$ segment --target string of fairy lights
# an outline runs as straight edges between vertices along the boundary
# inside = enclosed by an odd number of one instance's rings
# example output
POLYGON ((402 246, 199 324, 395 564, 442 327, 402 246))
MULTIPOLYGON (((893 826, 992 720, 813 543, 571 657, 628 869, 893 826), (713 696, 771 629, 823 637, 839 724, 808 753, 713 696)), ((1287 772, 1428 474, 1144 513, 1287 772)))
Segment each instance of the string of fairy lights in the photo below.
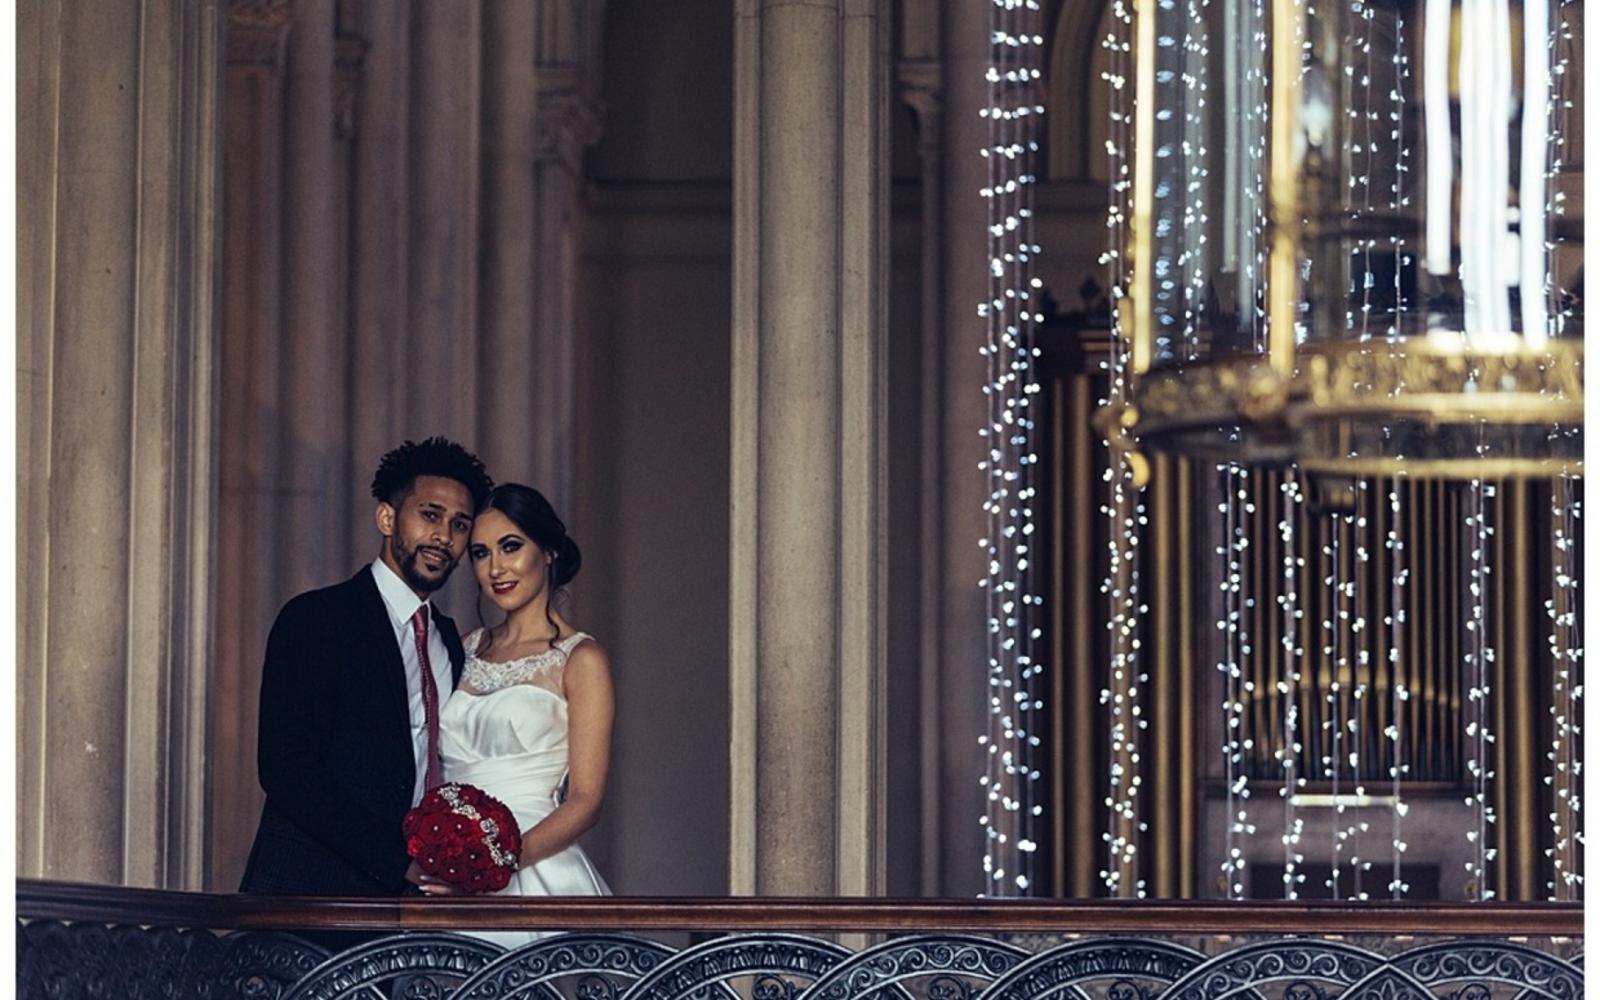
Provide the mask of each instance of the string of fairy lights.
MULTIPOLYGON (((1495 740, 1491 727, 1492 666, 1496 658, 1490 635, 1488 612, 1490 577, 1493 570, 1489 543, 1494 533, 1489 506, 1496 494, 1494 485, 1478 478, 1468 482, 1463 518, 1470 550, 1464 562, 1468 581, 1468 634, 1463 660, 1468 706, 1465 716, 1466 762, 1470 793, 1464 800, 1475 817, 1466 834, 1473 853, 1464 864, 1470 879, 1468 892, 1484 902, 1495 897, 1488 870, 1498 851, 1491 845, 1490 828, 1497 821, 1489 792, 1495 773, 1490 749, 1495 740)), ((1481 453, 1485 446, 1481 442, 1477 446, 1481 453)))
POLYGON ((1038 0, 992 0, 989 15, 990 59, 986 74, 989 101, 981 113, 987 122, 986 181, 981 193, 988 205, 988 290, 977 312, 985 322, 986 422, 981 431, 985 455, 980 465, 989 489, 984 503, 986 572, 979 584, 985 591, 989 721, 980 741, 984 756, 985 895, 1028 895, 1036 883, 1036 827, 1044 811, 1036 759, 1041 742, 1036 721, 1044 708, 1039 691, 1041 668, 1033 652, 1040 638, 1041 598, 1034 585, 1035 504, 1035 403, 1040 389, 1034 377, 1033 329, 1041 321, 1033 206, 1043 104, 1039 96, 1043 60, 1042 11, 1038 0))
MULTIPOLYGON (((1460 527, 1460 638, 1456 680, 1426 682, 1428 700, 1460 681, 1460 757, 1422 760, 1425 775, 1458 765, 1467 775, 1467 889, 1476 899, 1495 899, 1498 687, 1504 683, 1493 597, 1501 500, 1496 481, 1480 478, 1425 492, 1404 475, 1353 478, 1332 503, 1323 484, 1293 465, 1271 476, 1228 462, 1215 465, 1216 669, 1226 818, 1217 888, 1232 899, 1260 892, 1249 880, 1263 825, 1281 839, 1284 898, 1307 894, 1308 854, 1329 865, 1321 889, 1336 898, 1404 897, 1412 891, 1405 820, 1422 739, 1414 685, 1436 665, 1407 662, 1450 648, 1413 646, 1413 545, 1439 511, 1455 511, 1460 527), (1275 762, 1282 821, 1264 820, 1252 797, 1265 760, 1275 762), (1374 849, 1373 831, 1388 837, 1389 857, 1374 849), (1251 551, 1270 540, 1275 560, 1251 551)), ((1504 155, 1466 163, 1473 149, 1498 144, 1504 153, 1514 132, 1496 81, 1463 79, 1460 112, 1440 103, 1439 69, 1453 0, 1424 0, 1422 33, 1411 39, 1406 10, 1370 0, 1349 0, 1334 16, 1297 0, 1298 19, 1338 16, 1345 189, 1339 194, 1351 235, 1343 245, 1344 331, 1315 331, 1317 337, 1389 343, 1451 327, 1452 317, 1433 306, 1431 280, 1459 274, 1468 294, 1457 335, 1471 341, 1519 328, 1530 344, 1565 333, 1579 308, 1560 275, 1575 271, 1549 224, 1569 209, 1565 136, 1572 128, 1576 0, 1547 0, 1551 23, 1524 18, 1520 178, 1504 155), (1512 241, 1498 257, 1477 248, 1448 251, 1477 232, 1518 233, 1519 216, 1476 196, 1491 188, 1522 192, 1521 233, 1547 233, 1512 241), (1416 195, 1426 211, 1419 233, 1376 233, 1366 219, 1411 216, 1416 195), (1462 115, 1460 176, 1450 144, 1454 113, 1462 115), (1427 143, 1426 173, 1415 177, 1412 143, 1427 143), (1481 292, 1520 285, 1521 299, 1481 292)), ((1159 0, 1148 7, 1162 27, 1155 35, 1157 165, 1149 262, 1131 261, 1134 0, 1112 0, 1105 77, 1110 97, 1108 247, 1112 322, 1105 405, 1118 412, 1130 399, 1132 349, 1123 326, 1132 265, 1151 269, 1152 363, 1199 361, 1222 348, 1265 352, 1267 342, 1267 139, 1269 23, 1265 0, 1159 0), (1222 169, 1220 226, 1210 218, 1213 165, 1222 169), (1223 346, 1219 324, 1230 307, 1237 339, 1223 346), (1221 68, 1226 94, 1219 113, 1210 76, 1221 68), (1221 59, 1213 58, 1210 29, 1221 22, 1221 59), (1218 162, 1209 149, 1220 134, 1225 156, 1218 162), (1219 269, 1233 283, 1218 300, 1219 269)), ((1106 480, 1108 681, 1101 693, 1109 734, 1103 886, 1110 895, 1144 896, 1139 840, 1146 831, 1140 796, 1146 677, 1141 648, 1146 615, 1139 579, 1147 509, 1124 444, 1113 436, 1106 480)), ((1550 493, 1551 573, 1546 610, 1552 681, 1545 781, 1551 788, 1550 898, 1579 898, 1581 883, 1581 615, 1578 610, 1582 468, 1573 466, 1553 480, 1550 493)), ((1493 74, 1510 78, 1509 30, 1498 7, 1476 39, 1493 74)), ((1478 457, 1492 459, 1490 444, 1480 437, 1478 457)))
MULTIPOLYGON (((1110 648, 1109 682, 1099 695, 1108 709, 1110 752, 1105 804, 1110 818, 1104 838, 1107 861, 1099 874, 1110 895, 1143 895, 1144 883, 1136 877, 1139 819, 1138 736, 1144 724, 1140 703, 1142 680, 1139 658, 1141 611, 1137 545, 1140 533, 1141 502, 1132 464, 1124 452, 1112 444, 1110 464, 1106 472, 1107 498, 1100 511, 1109 521, 1108 570, 1101 587, 1108 606, 1107 628, 1110 648)), ((1129 153, 1132 135, 1131 36, 1134 10, 1127 0, 1111 0, 1112 31, 1101 41, 1108 54, 1106 75, 1111 115, 1107 146, 1111 184, 1107 221, 1110 239, 1101 261, 1109 273, 1112 331, 1107 369, 1108 393, 1101 406, 1121 406, 1127 401, 1129 349, 1121 327, 1129 286, 1128 256, 1122 251, 1130 239, 1132 177, 1129 153)))
POLYGON ((1206 66, 1210 56, 1210 33, 1205 12, 1210 0, 1188 0, 1180 46, 1184 136, 1179 150, 1183 164, 1181 177, 1177 179, 1187 194, 1183 199, 1179 230, 1183 236, 1173 265, 1183 284, 1181 323, 1182 360, 1196 360, 1203 350, 1200 335, 1209 277, 1210 242, 1207 232, 1211 224, 1207 194, 1209 179, 1208 120, 1211 113, 1201 86, 1207 75, 1206 66))
MULTIPOLYGON (((1551 494, 1552 557, 1551 594, 1545 605, 1550 624, 1549 647, 1552 662, 1551 731, 1546 780, 1553 793, 1549 819, 1554 837, 1550 850, 1552 877, 1545 886, 1550 899, 1571 900, 1581 899, 1583 835, 1581 819, 1581 760, 1580 753, 1583 650, 1578 555, 1581 550, 1581 474, 1569 467, 1562 468, 1551 494)), ((1558 221, 1567 215, 1568 203, 1559 183, 1567 167, 1565 160, 1566 137, 1574 124, 1574 103, 1565 89, 1575 56, 1582 56, 1573 29, 1573 14, 1581 13, 1580 0, 1563 0, 1557 5, 1554 29, 1549 32, 1547 57, 1555 87, 1545 90, 1545 112, 1553 123, 1546 136, 1545 213, 1558 221)), ((1542 288, 1553 333, 1561 333, 1572 319, 1574 302, 1561 294, 1554 277, 1559 266, 1553 241, 1545 240, 1542 247, 1545 282, 1542 288)), ((1555 436, 1581 436, 1581 428, 1558 426, 1550 432, 1555 436)))
MULTIPOLYGON (((1404 637, 1407 620, 1405 597, 1410 574, 1402 519, 1406 512, 1402 502, 1401 477, 1389 479, 1385 498, 1389 518, 1382 538, 1389 565, 1389 593, 1383 621, 1386 643, 1384 658, 1388 668, 1389 716, 1383 731, 1389 750, 1388 771, 1390 800, 1390 871, 1386 889, 1391 899, 1402 900, 1411 889, 1402 860, 1408 849, 1403 823, 1409 807, 1404 794, 1410 766, 1405 757, 1407 709, 1410 698, 1407 664, 1403 659, 1404 637)), ((1386 140, 1395 168, 1387 190, 1386 209, 1397 215, 1410 208, 1411 189, 1407 182, 1412 171, 1412 149, 1404 139, 1407 111, 1405 97, 1412 74, 1405 18, 1395 17, 1393 45, 1389 54, 1390 102, 1386 125, 1367 131, 1369 155, 1375 144, 1386 140)), ((1397 342, 1410 331, 1403 329, 1406 310, 1403 277, 1413 263, 1415 250, 1401 234, 1389 236, 1392 282, 1389 290, 1394 306, 1383 334, 1388 342, 1397 342)), ((1369 8, 1364 14, 1369 30, 1365 43, 1370 61, 1375 13, 1369 8)), ((1369 296, 1363 301, 1363 321, 1368 315, 1369 296)), ((1376 281, 1366 280, 1363 287, 1374 288, 1376 281)), ((1372 274, 1370 251, 1366 275, 1372 274)), ((1403 381, 1397 391, 1406 391, 1403 381)))
POLYGON ((1246 696, 1252 699, 1257 695, 1253 681, 1244 676, 1242 662, 1253 654, 1247 616, 1254 599, 1246 596, 1244 574, 1251 543, 1247 517, 1255 513, 1248 470, 1234 462, 1217 467, 1221 478, 1219 510, 1223 524, 1220 543, 1216 550, 1223 563, 1221 615, 1216 626, 1223 635, 1222 656, 1217 665, 1223 680, 1224 757, 1227 818, 1224 856, 1221 864, 1224 893, 1228 898, 1244 898, 1247 867, 1243 844, 1257 831, 1250 815, 1250 783, 1246 756, 1254 751, 1253 738, 1245 733, 1246 696))
MULTIPOLYGON (((1322 660, 1330 666, 1327 684, 1320 685, 1325 706, 1321 729, 1320 777, 1328 783, 1335 813, 1341 813, 1343 801, 1340 794, 1341 758, 1344 729, 1341 718, 1343 681, 1348 664, 1345 655, 1345 643, 1348 638, 1348 625, 1342 619, 1348 615, 1346 585, 1341 557, 1345 517, 1337 512, 1326 515, 1324 526, 1328 538, 1321 547, 1325 568, 1320 581, 1328 605, 1321 610, 1322 660)), ((1338 898, 1343 843, 1336 821, 1328 823, 1330 875, 1326 883, 1334 898, 1338 898)))
POLYGON ((1297 541, 1297 526, 1305 500, 1297 469, 1291 466, 1285 474, 1281 487, 1281 513, 1277 527, 1282 549, 1281 567, 1284 584, 1278 599, 1280 614, 1280 640, 1283 668, 1277 691, 1282 699, 1282 728, 1274 754, 1280 766, 1282 782, 1279 791, 1283 808, 1282 834, 1284 898, 1297 899, 1306 875, 1300 870, 1306 859, 1301 846, 1305 824, 1296 807, 1298 793, 1308 782, 1300 764, 1305 749, 1300 724, 1300 688, 1304 680, 1301 667, 1305 657, 1301 626, 1306 613, 1301 606, 1299 582, 1306 568, 1306 560, 1297 541))
POLYGON ((1404 756, 1405 740, 1409 734, 1402 731, 1410 695, 1401 660, 1404 627, 1407 622, 1404 597, 1410 571, 1407 561, 1404 535, 1400 529, 1402 516, 1401 492, 1397 483, 1391 480, 1387 495, 1389 522, 1384 535, 1384 545, 1390 556, 1389 604, 1384 620, 1387 633, 1386 658, 1390 668, 1390 714, 1385 733, 1390 749, 1388 774, 1393 805, 1390 816, 1391 854, 1391 871, 1387 889, 1393 899, 1402 899, 1410 888, 1405 876, 1402 860, 1408 847, 1403 834, 1403 820, 1408 808, 1402 795, 1404 782, 1411 769, 1404 756))
POLYGON ((1553 876, 1546 886, 1549 899, 1577 900, 1583 880, 1580 863, 1583 843, 1581 820, 1581 762, 1578 752, 1582 692, 1581 673, 1583 652, 1576 557, 1581 541, 1581 500, 1577 497, 1578 477, 1569 469, 1563 469, 1552 492, 1550 509, 1554 550, 1551 597, 1545 603, 1550 624, 1549 645, 1552 662, 1553 690, 1549 712, 1552 717, 1552 737, 1546 757, 1550 767, 1545 779, 1553 793, 1553 805, 1548 817, 1555 838, 1550 852, 1553 876))

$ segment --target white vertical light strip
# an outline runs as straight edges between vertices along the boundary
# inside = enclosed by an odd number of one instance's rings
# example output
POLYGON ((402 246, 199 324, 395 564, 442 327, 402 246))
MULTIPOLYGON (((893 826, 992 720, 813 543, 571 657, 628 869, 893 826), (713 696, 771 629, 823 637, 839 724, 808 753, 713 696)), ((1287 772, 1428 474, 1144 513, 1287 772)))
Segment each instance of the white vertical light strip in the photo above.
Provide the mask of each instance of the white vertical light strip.
MULTIPOLYGON (((1490 726, 1492 685, 1490 671, 1496 657, 1490 638, 1488 613, 1490 580, 1493 570, 1488 554, 1493 531, 1490 502, 1496 494, 1494 484, 1475 478, 1467 485, 1464 507, 1467 582, 1466 609, 1468 613, 1466 647, 1463 657, 1463 673, 1468 684, 1465 732, 1471 793, 1464 800, 1475 816, 1467 834, 1473 857, 1464 864, 1476 887, 1476 898, 1486 902, 1496 896, 1488 884, 1491 863, 1496 860, 1496 849, 1489 846, 1490 828, 1497 821, 1489 795, 1494 778, 1492 745, 1496 740, 1490 726)), ((1480 428, 1478 450, 1479 458, 1487 456, 1480 428)))
POLYGON ((1246 80, 1248 99, 1244 116, 1246 127, 1245 147, 1250 169, 1246 171, 1245 196, 1250 208, 1241 220, 1241 254, 1248 254, 1248 262, 1240 270, 1239 311, 1242 321, 1248 316, 1253 352, 1262 353, 1266 350, 1266 302, 1268 278, 1267 199, 1269 94, 1265 72, 1270 60, 1266 30, 1266 0, 1255 0, 1245 10, 1248 26, 1242 43, 1253 48, 1246 80))
MULTIPOLYGON (((1137 729, 1139 600, 1137 566, 1140 509, 1130 461, 1113 442, 1107 441, 1113 464, 1106 471, 1107 501, 1100 508, 1107 521, 1108 571, 1102 585, 1109 613, 1106 627, 1110 635, 1109 686, 1101 690, 1102 703, 1108 707, 1110 754, 1107 798, 1106 863, 1099 873, 1109 895, 1134 895, 1138 889, 1136 867, 1137 842, 1124 832, 1136 828, 1138 776, 1123 771, 1121 759, 1136 754, 1137 729), (1123 881, 1123 871, 1133 872, 1132 886, 1123 881)), ((1131 349, 1124 310, 1131 278, 1129 257, 1133 168, 1131 150, 1136 88, 1128 85, 1136 63, 1130 56, 1136 16, 1135 4, 1127 0, 1111 0, 1115 30, 1104 40, 1109 52, 1107 79, 1112 95, 1109 161, 1112 192, 1107 216, 1108 248, 1102 260, 1110 272, 1112 324, 1108 362, 1108 394, 1102 405, 1117 405, 1127 399, 1131 349)))
POLYGON ((1209 160, 1208 62, 1210 58, 1210 37, 1207 29, 1209 0, 1188 0, 1181 47, 1183 120, 1179 145, 1182 156, 1182 242, 1176 258, 1183 282, 1183 325, 1180 358, 1187 361, 1200 359, 1204 350, 1200 340, 1203 313, 1210 285, 1208 232, 1212 229, 1208 212, 1209 160))
POLYGON ((1282 485, 1282 511, 1278 526, 1282 547, 1283 590, 1279 597, 1282 627, 1280 638, 1284 670, 1276 692, 1283 698, 1282 729, 1280 744, 1276 751, 1282 773, 1282 784, 1279 792, 1283 802, 1284 899, 1297 899, 1304 876, 1298 869, 1305 859, 1299 847, 1305 822, 1297 814, 1294 795, 1307 782, 1300 766, 1303 750, 1299 716, 1299 690, 1304 649, 1298 642, 1299 624, 1304 615, 1299 598, 1299 580, 1305 561, 1299 554, 1296 527, 1297 511, 1304 501, 1296 467, 1290 466, 1282 485))
POLYGON ((1248 734, 1243 696, 1260 697, 1252 682, 1244 677, 1243 662, 1254 654, 1244 612, 1252 601, 1244 595, 1244 564, 1251 542, 1249 530, 1256 509, 1250 493, 1250 473, 1238 464, 1217 465, 1221 487, 1219 509, 1223 531, 1215 553, 1222 557, 1222 614, 1216 624, 1223 637, 1223 656, 1217 667, 1223 676, 1223 751, 1226 788, 1227 818, 1223 861, 1220 867, 1228 899, 1244 898, 1246 861, 1242 842, 1257 832, 1249 812, 1250 787, 1249 776, 1253 745, 1252 734, 1248 734))
POLYGON ((1321 760, 1335 806, 1328 824, 1330 864, 1330 876, 1326 883, 1334 900, 1341 899, 1340 867, 1343 857, 1344 840, 1340 826, 1344 810, 1340 798, 1345 725, 1341 712, 1341 700, 1347 663, 1344 655, 1348 632, 1342 622, 1349 615, 1344 600, 1346 591, 1343 570, 1343 513, 1332 513, 1325 520, 1330 542, 1321 549, 1329 567, 1322 581, 1329 602, 1322 623, 1325 638, 1323 654, 1330 673, 1330 682, 1323 694, 1327 709, 1322 725, 1325 735, 1321 760))
MULTIPOLYGON (((1491 172, 1485 132, 1485 119, 1493 114, 1487 105, 1491 99, 1484 91, 1489 87, 1486 49, 1493 43, 1486 36, 1492 29, 1491 0, 1463 0, 1461 16, 1458 84, 1460 125, 1461 187, 1459 206, 1460 275, 1464 309, 1463 328, 1468 342, 1483 338, 1488 331, 1487 301, 1489 297, 1495 239, 1488 215, 1492 188, 1488 179, 1491 172)), ((1436 140, 1430 120, 1429 142, 1436 140)), ((1442 137, 1449 142, 1448 121, 1442 137)))
POLYGON ((1581 503, 1574 494, 1577 477, 1565 467, 1552 487, 1550 510, 1553 528, 1552 551, 1552 597, 1545 603, 1551 629, 1548 639, 1552 662, 1552 694, 1549 712, 1553 720, 1550 748, 1545 755, 1551 766, 1544 779, 1553 789, 1555 799, 1550 815, 1552 826, 1552 879, 1547 884, 1547 896, 1553 900, 1571 900, 1581 898, 1582 873, 1581 778, 1576 739, 1581 735, 1582 649, 1579 627, 1579 583, 1575 557, 1581 543, 1576 525, 1581 516, 1581 503))
POLYGON ((1543 350, 1548 338, 1546 255, 1546 176, 1548 167, 1549 85, 1549 58, 1550 40, 1548 0, 1526 0, 1523 6, 1523 88, 1519 207, 1519 228, 1521 331, 1528 347, 1543 350))
POLYGON ((1407 810, 1402 794, 1402 781, 1410 769, 1404 758, 1404 734, 1401 728, 1405 716, 1404 707, 1410 696, 1404 681, 1403 663, 1401 659, 1402 627, 1407 620, 1402 596, 1409 577, 1405 562, 1405 544, 1402 532, 1401 480, 1390 480, 1388 496, 1390 518, 1385 544, 1391 553, 1390 602, 1385 622, 1388 627, 1388 661, 1390 673, 1390 722, 1385 734, 1390 743, 1391 754, 1389 772, 1392 799, 1391 830, 1392 869, 1388 890, 1393 899, 1402 899, 1410 887, 1404 880, 1402 860, 1407 848, 1403 835, 1403 820, 1407 810))
MULTIPOLYGON (((1243 101, 1241 48, 1245 41, 1240 23, 1243 4, 1225 1, 1223 42, 1224 72, 1224 180, 1222 269, 1236 272, 1242 267, 1239 228, 1241 213, 1241 189, 1245 173, 1242 162, 1245 151, 1241 138, 1240 123, 1249 116, 1240 113, 1246 106, 1243 101)), ((1242 317, 1243 301, 1239 305, 1242 317)))
MULTIPOLYGON (((1369 480, 1363 477, 1356 481, 1356 511, 1346 518, 1353 550, 1353 565, 1350 579, 1346 583, 1347 618, 1344 624, 1351 691, 1350 716, 1346 725, 1347 739, 1345 758, 1351 770, 1354 792, 1359 800, 1367 797, 1362 758, 1367 738, 1363 728, 1366 714, 1365 706, 1371 693, 1367 678, 1372 677, 1370 653, 1364 642, 1369 628, 1363 610, 1363 596, 1368 578, 1371 556, 1367 543, 1370 523, 1366 515, 1369 480)), ((1363 902, 1371 897, 1364 885, 1362 875, 1371 870, 1371 861, 1361 857, 1362 835, 1370 824, 1358 813, 1352 816, 1341 837, 1351 845, 1352 895, 1363 902)))
POLYGON ((1230 0, 1225 6, 1224 44, 1225 66, 1225 167, 1222 270, 1234 272, 1234 293, 1240 334, 1250 334, 1247 342, 1256 353, 1264 350, 1261 307, 1257 303, 1258 289, 1265 275, 1264 246, 1266 108, 1263 69, 1268 60, 1262 0, 1230 0))
MULTIPOLYGON (((1510 229, 1509 217, 1512 83, 1511 58, 1512 42, 1508 0, 1474 0, 1487 5, 1488 31, 1483 39, 1488 57, 1487 96, 1481 139, 1489 167, 1484 182, 1484 205, 1487 209, 1485 257, 1486 270, 1484 314, 1487 342, 1505 344, 1512 331, 1508 289, 1516 284, 1518 256, 1510 229)), ((1463 76, 1472 76, 1474 64, 1463 59, 1463 76)))
POLYGON ((1040 669, 1032 653, 1043 634, 1036 624, 1043 598, 1033 591, 1035 429, 1034 406, 1041 387, 1034 381, 1032 331, 1041 319, 1035 299, 1043 283, 1033 274, 1040 247, 1034 242, 1033 207, 1039 124, 1044 108, 1035 101, 1043 71, 1039 0, 991 0, 989 27, 988 105, 981 112, 988 122, 987 183, 980 193, 988 203, 988 295, 977 311, 985 321, 986 337, 980 352, 986 363, 987 424, 979 431, 985 441, 985 456, 979 467, 990 487, 984 505, 986 574, 980 582, 987 598, 988 718, 987 732, 980 738, 984 758, 985 896, 1029 895, 1035 888, 1035 829, 1044 809, 1034 789, 1041 776, 1033 760, 1041 741, 1033 726, 1044 705, 1035 693, 1040 669))
MULTIPOLYGON (((1406 116, 1405 99, 1410 87, 1410 68, 1409 43, 1405 35, 1405 19, 1404 14, 1396 13, 1393 61, 1395 83, 1391 92, 1390 129, 1389 136, 1395 150, 1396 164, 1395 178, 1388 205, 1391 212, 1398 214, 1410 204, 1408 180, 1412 167, 1411 147, 1405 140, 1406 116)), ((1393 251, 1393 319, 1386 331, 1387 340, 1396 341, 1406 334, 1405 323, 1408 304, 1405 299, 1402 280, 1412 255, 1406 251, 1409 237, 1391 236, 1393 251)))
POLYGON ((1424 266, 1429 273, 1440 276, 1449 274, 1451 269, 1451 219, 1454 176, 1449 84, 1451 0, 1426 0, 1423 39, 1424 127, 1426 165, 1424 266))

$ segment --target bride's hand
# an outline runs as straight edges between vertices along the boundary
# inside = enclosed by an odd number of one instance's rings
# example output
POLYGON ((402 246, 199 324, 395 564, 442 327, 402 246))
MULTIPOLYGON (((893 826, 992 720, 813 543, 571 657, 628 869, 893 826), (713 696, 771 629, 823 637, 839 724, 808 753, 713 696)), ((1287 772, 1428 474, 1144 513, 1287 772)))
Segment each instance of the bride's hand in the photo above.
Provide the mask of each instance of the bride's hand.
POLYGON ((417 886, 426 895, 446 895, 459 894, 457 889, 434 876, 429 875, 423 872, 416 861, 412 860, 405 874, 406 880, 417 886))

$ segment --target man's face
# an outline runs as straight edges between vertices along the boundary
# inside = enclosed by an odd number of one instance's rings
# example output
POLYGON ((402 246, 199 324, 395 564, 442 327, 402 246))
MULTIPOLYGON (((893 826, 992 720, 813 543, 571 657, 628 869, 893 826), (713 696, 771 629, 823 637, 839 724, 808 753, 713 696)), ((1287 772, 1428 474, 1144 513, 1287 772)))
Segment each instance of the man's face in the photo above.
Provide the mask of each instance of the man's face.
POLYGON ((378 504, 377 521, 380 532, 385 536, 380 558, 424 598, 444 585, 466 548, 473 523, 473 506, 470 493, 464 485, 452 479, 420 475, 398 509, 386 503, 378 504))

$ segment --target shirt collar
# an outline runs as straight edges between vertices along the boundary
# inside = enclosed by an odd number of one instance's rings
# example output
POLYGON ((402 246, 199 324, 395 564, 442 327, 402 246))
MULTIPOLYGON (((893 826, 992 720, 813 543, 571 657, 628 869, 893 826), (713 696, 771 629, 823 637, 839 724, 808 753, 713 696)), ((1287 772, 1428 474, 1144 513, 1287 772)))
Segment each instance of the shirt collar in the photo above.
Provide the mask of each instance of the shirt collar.
MULTIPOLYGON (((419 608, 430 603, 417 595, 380 557, 372 563, 373 576, 381 596, 396 629, 409 624, 419 608)), ((429 619, 431 623, 431 605, 429 619)))

